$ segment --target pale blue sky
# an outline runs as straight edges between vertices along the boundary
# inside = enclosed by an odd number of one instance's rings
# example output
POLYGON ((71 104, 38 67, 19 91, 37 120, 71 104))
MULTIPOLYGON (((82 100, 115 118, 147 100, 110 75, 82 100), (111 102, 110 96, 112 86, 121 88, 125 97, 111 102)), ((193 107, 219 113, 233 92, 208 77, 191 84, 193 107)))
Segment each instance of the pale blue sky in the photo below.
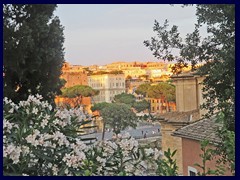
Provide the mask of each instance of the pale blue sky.
POLYGON ((163 4, 100 4, 59 4, 57 9, 54 14, 60 17, 61 23, 65 28, 64 33, 65 37, 65 41, 64 45, 65 49, 65 59, 72 64, 87 65, 94 65, 92 64, 103 65, 111 62, 118 61, 159 61, 153 57, 151 51, 146 48, 143 44, 143 41, 150 39, 154 34, 152 29, 155 19, 162 24, 168 18, 170 25, 179 25, 179 30, 183 38, 185 37, 186 33, 192 32, 194 28, 194 23, 196 22, 195 7, 187 7, 183 8, 179 5, 172 6, 163 4))

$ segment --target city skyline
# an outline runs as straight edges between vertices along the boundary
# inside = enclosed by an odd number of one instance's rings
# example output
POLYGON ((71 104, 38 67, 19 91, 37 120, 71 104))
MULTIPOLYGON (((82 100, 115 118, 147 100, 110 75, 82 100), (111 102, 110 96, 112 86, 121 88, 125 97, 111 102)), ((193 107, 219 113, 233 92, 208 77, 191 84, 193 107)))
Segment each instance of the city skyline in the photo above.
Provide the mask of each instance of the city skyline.
MULTIPOLYGON (((65 49, 65 60, 71 64, 87 66, 96 64, 97 65, 105 65, 110 63, 119 61, 130 62, 136 61, 143 62, 149 61, 158 62, 159 60, 153 56, 150 50, 143 45, 143 41, 149 39, 155 35, 152 28, 155 18, 161 25, 168 18, 170 27, 173 25, 177 25, 182 38, 184 39, 186 34, 192 32, 194 28, 194 22, 196 22, 195 11, 195 7, 188 7, 182 8, 181 5, 176 5, 172 6, 165 4, 117 4, 119 5, 109 4, 106 5, 102 4, 59 4, 57 9, 54 15, 59 16, 61 23, 64 27, 64 31, 65 41, 64 45, 65 49)), ((204 28, 202 32, 204 34, 204 28)))

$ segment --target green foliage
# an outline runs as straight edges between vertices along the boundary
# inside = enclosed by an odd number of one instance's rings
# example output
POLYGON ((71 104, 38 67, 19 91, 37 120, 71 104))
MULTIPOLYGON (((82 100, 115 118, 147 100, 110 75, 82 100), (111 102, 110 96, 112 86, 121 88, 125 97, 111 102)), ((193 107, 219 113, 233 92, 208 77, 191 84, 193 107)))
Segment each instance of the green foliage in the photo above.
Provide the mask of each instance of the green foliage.
POLYGON ((52 109, 52 106, 45 101, 40 101, 41 97, 37 98, 30 96, 26 101, 22 101, 18 104, 14 104, 11 100, 4 98, 3 119, 4 117, 3 136, 4 153, 3 158, 3 169, 4 175, 19 175, 21 176, 25 174, 33 176, 51 175, 60 175, 69 174, 65 171, 67 168, 69 173, 75 174, 75 169, 68 165, 64 159, 68 155, 75 156, 76 148, 79 150, 82 148, 87 150, 83 141, 84 139, 81 134, 86 134, 86 129, 81 126, 91 123, 91 120, 86 117, 80 109, 72 109, 66 110, 52 109))
POLYGON ((98 103, 94 104, 91 108, 91 111, 100 111, 109 105, 109 103, 105 102, 101 102, 103 103, 98 103))
POLYGON ((175 101, 175 86, 171 84, 163 82, 160 83, 156 85, 150 86, 147 92, 148 97, 160 99, 166 99, 168 101, 175 101))
POLYGON ((144 95, 142 96, 146 97, 148 89, 152 86, 151 85, 150 83, 146 83, 142 84, 139 86, 138 87, 135 92, 135 93, 139 95, 144 95))
POLYGON ((215 154, 220 155, 221 158, 218 161, 219 164, 224 163, 225 165, 229 165, 228 169, 230 170, 233 175, 235 175, 235 134, 234 132, 229 130, 226 128, 221 128, 218 133, 220 137, 223 141, 219 144, 217 145, 215 150, 215 154))
MULTIPOLYGON (((222 4, 200 4, 196 6, 197 24, 196 22, 194 32, 187 34, 184 43, 178 31, 178 27, 174 25, 169 29, 169 24, 166 19, 162 27, 156 20, 154 24, 153 30, 158 35, 145 42, 144 40, 144 45, 150 49, 156 58, 171 61, 176 60, 179 65, 184 65, 191 64, 192 70, 196 70, 196 63, 203 63, 203 66, 198 70, 198 74, 202 75, 206 75, 204 81, 203 96, 205 102, 201 107, 209 111, 207 112, 206 117, 211 117, 216 111, 225 115, 220 119, 223 124, 223 131, 219 135, 222 139, 223 145, 219 144, 219 152, 225 159, 228 162, 234 167, 233 159, 234 155, 232 153, 230 156, 226 153, 229 151, 235 154, 235 143, 231 143, 229 147, 226 146, 228 138, 234 138, 235 128, 235 5, 229 4, 228 5, 222 4), (200 29, 205 24, 207 28, 208 37, 200 37, 200 29), (174 56, 172 51, 177 49, 180 51, 179 56, 174 56)), ((231 139, 230 142, 234 142, 236 139, 231 139)))
POLYGON ((108 125, 113 128, 113 130, 116 134, 120 133, 120 131, 125 129, 125 128, 129 126, 135 128, 137 125, 137 118, 134 112, 132 112, 129 106, 125 104, 117 103, 114 103, 110 104, 103 109, 101 111, 101 115, 104 121, 104 124, 108 125))
POLYGON ((99 90, 96 90, 90 87, 91 86, 83 85, 75 85, 77 86, 73 86, 68 88, 63 88, 62 91, 62 95, 60 96, 70 98, 75 98, 75 101, 71 101, 74 102, 75 107, 81 104, 82 102, 82 97, 91 97, 95 95, 98 95, 99 94, 99 90))
POLYGON ((164 156, 165 156, 164 158, 157 162, 158 166, 157 172, 156 170, 157 175, 162 176, 177 176, 178 174, 177 172, 178 168, 176 164, 176 159, 173 159, 174 155, 176 154, 177 150, 176 150, 172 152, 171 151, 169 147, 168 150, 164 152, 164 156))
POLYGON ((123 93, 119 94, 114 96, 114 101, 117 103, 122 103, 126 104, 130 106, 132 106, 135 101, 135 96, 131 94, 123 93))
POLYGON ((184 62, 180 60, 178 62, 173 65, 170 66, 172 73, 178 75, 178 74, 182 73, 184 68, 188 67, 187 63, 184 62))
POLYGON ((3 49, 4 71, 5 75, 4 80, 4 96, 10 98, 15 102, 27 99, 29 94, 42 94, 43 98, 54 104, 54 100, 55 96, 61 93, 60 89, 63 85, 60 81, 61 70, 64 60, 63 45, 64 41, 63 32, 63 28, 58 17, 54 17, 53 13, 56 8, 56 4, 4 4, 3 7, 3 49))
POLYGON ((138 112, 144 111, 145 110, 149 108, 150 107, 150 103, 148 101, 144 100, 136 102, 133 104, 133 108, 138 112))
POLYGON ((136 175, 134 176, 144 175, 148 175, 150 168, 153 168, 153 173, 157 165, 155 161, 158 161, 162 157, 161 152, 156 149, 146 148, 141 147, 135 139, 126 134, 118 137, 115 137, 112 141, 108 141, 98 142, 94 147, 89 150, 86 154, 88 160, 84 164, 84 168, 89 174, 93 175, 104 176, 108 175, 113 176, 129 176, 136 175))
POLYGON ((85 85, 75 85, 77 86, 73 86, 68 88, 63 88, 62 91, 62 95, 63 97, 74 98, 80 96, 86 97, 90 97, 98 94, 99 91, 97 90, 95 90, 89 86, 85 85))
POLYGON ((201 142, 201 150, 203 153, 199 155, 202 161, 202 163, 201 165, 197 163, 193 164, 198 167, 203 171, 201 172, 196 173, 200 176, 215 175, 223 175, 225 170, 224 169, 222 166, 217 166, 217 169, 215 170, 213 170, 209 168, 207 168, 207 162, 212 160, 213 159, 213 155, 215 151, 215 150, 208 147, 209 145, 209 141, 207 140, 205 140, 201 142))

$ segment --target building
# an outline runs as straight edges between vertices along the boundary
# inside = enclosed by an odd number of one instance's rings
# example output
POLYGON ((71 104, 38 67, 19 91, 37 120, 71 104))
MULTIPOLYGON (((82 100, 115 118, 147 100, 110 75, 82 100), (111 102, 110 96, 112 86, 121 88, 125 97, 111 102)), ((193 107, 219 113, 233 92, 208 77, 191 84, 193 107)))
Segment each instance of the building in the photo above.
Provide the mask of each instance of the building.
POLYGON ((143 80, 138 78, 136 79, 127 79, 126 82, 126 92, 130 94, 134 94, 135 90, 142 84, 149 83, 151 82, 148 80, 143 80))
POLYGON ((165 113, 163 114, 158 114, 159 121, 161 125, 162 139, 162 150, 165 151, 169 148, 172 150, 178 149, 177 150, 175 157, 177 161, 177 165, 179 168, 178 173, 182 175, 183 173, 182 145, 182 141, 180 137, 172 136, 172 135, 176 130, 189 124, 200 119, 201 114, 205 113, 200 109, 200 104, 203 100, 201 95, 202 91, 202 83, 203 77, 198 76, 191 73, 185 73, 177 76, 171 76, 173 83, 176 87, 176 112, 165 113))
POLYGON ((112 102, 114 96, 125 92, 125 79, 124 74, 103 74, 99 75, 94 75, 88 76, 88 85, 94 89, 99 90, 99 95, 93 97, 93 102, 91 103, 109 102, 112 102))
POLYGON ((176 103, 174 102, 169 102, 164 99, 151 98, 147 97, 148 98, 144 98, 150 103, 150 107, 151 113, 162 113, 160 114, 164 113, 176 111, 176 103))
POLYGON ((81 68, 83 67, 82 66, 70 65, 68 64, 70 63, 64 63, 62 70, 62 75, 59 77, 67 81, 64 87, 68 88, 76 85, 87 85, 87 74, 85 70, 81 68))
MULTIPOLYGON (((178 173, 181 175, 195 175, 201 170, 193 165, 196 163, 202 164, 199 155, 202 154, 200 147, 200 141, 206 139, 210 140, 211 144, 209 147, 213 147, 217 143, 220 141, 216 135, 216 129, 220 125, 215 123, 214 119, 202 119, 202 118, 206 111, 201 110, 200 106, 204 101, 202 95, 202 90, 203 86, 202 82, 205 78, 191 73, 185 74, 187 73, 176 76, 172 76, 172 80, 176 87, 176 104, 177 110, 176 112, 161 114, 158 117, 161 125, 162 139, 162 150, 165 151, 169 148, 173 151, 173 150, 177 150, 174 158, 176 159, 177 165, 179 168, 178 173)), ((207 164, 207 167, 214 168, 216 164, 216 159, 207 164)), ((230 172, 226 172, 226 175, 230 175, 230 172)))
POLYGON ((184 74, 176 75, 172 76, 171 78, 176 88, 176 103, 177 111, 181 112, 185 112, 194 110, 198 109, 201 116, 205 114, 207 112, 204 110, 200 109, 200 105, 204 103, 204 100, 202 95, 203 91, 202 92, 203 86, 202 82, 203 84, 204 77, 197 75, 192 74, 194 73, 182 73, 184 74))
MULTIPOLYGON (((212 119, 203 119, 199 121, 193 123, 176 130, 173 134, 173 136, 180 137, 182 141, 182 155, 183 171, 183 175, 186 176, 196 176, 198 172, 202 172, 200 168, 196 166, 193 165, 196 163, 202 165, 202 159, 198 155, 203 153, 201 150, 200 142, 206 139, 210 140, 210 144, 205 148, 209 149, 208 148, 214 149, 214 145, 220 143, 221 140, 219 138, 216 133, 217 129, 221 128, 221 124, 219 124, 215 122, 215 118, 210 118, 212 119)), ((216 162, 218 158, 206 162, 206 169, 211 168, 209 169, 216 170, 216 162)), ((226 171, 224 175, 231 175, 231 171, 226 171)))
POLYGON ((158 114, 158 120, 160 123, 162 139, 162 143, 161 148, 162 146, 162 151, 167 151, 169 147, 172 151, 177 150, 177 151, 174 157, 176 160, 177 165, 179 169, 178 168, 178 173, 183 176, 183 167, 182 148, 182 141, 180 137, 172 136, 172 135, 175 131, 176 130, 187 125, 191 122, 195 121, 199 119, 199 111, 197 110, 192 110, 194 111, 182 112, 177 112, 179 111, 168 113, 158 114))
MULTIPOLYGON (((87 74, 83 67, 78 65, 71 65, 68 63, 64 63, 63 67, 62 68, 62 74, 60 78, 64 79, 66 82, 64 86, 64 88, 68 88, 77 85, 87 85, 87 74)), ((74 102, 75 102, 75 99, 73 98, 69 98, 58 96, 56 97, 55 98, 55 102, 57 106, 62 106, 69 105, 72 107, 76 106, 74 102)), ((89 113, 91 112, 90 109, 91 102, 90 97, 83 97, 82 100, 82 104, 80 104, 84 107, 84 111, 88 112, 89 113)))
POLYGON ((143 69, 139 67, 132 67, 134 68, 125 69, 127 70, 122 70, 125 76, 126 79, 127 76, 131 76, 133 78, 139 78, 140 76, 147 75, 147 73, 146 69, 143 69))

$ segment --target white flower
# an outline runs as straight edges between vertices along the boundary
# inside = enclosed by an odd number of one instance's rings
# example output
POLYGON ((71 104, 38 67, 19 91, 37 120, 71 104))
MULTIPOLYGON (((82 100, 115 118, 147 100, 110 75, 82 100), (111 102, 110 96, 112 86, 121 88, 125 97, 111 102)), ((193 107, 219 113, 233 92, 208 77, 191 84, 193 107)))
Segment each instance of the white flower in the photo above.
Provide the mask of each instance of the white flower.
POLYGON ((105 166, 106 161, 107 160, 98 156, 98 157, 95 159, 103 165, 101 166, 105 166))
POLYGON ((151 148, 147 148, 149 149, 145 149, 145 152, 147 156, 148 156, 154 153, 154 150, 151 148))
POLYGON ((39 110, 35 107, 33 107, 32 113, 37 115, 38 111, 39 110))
POLYGON ((57 165, 55 165, 52 167, 53 175, 58 175, 58 173, 59 169, 58 169, 57 165))
POLYGON ((12 108, 7 112, 12 113, 14 112, 14 108, 12 108))
POLYGON ((27 146, 22 146, 22 151, 23 155, 25 155, 29 153, 30 151, 29 147, 27 146))
POLYGON ((66 174, 70 173, 69 172, 68 168, 66 168, 64 172, 66 174))
POLYGON ((50 104, 48 107, 50 111, 52 110, 52 106, 50 104))
POLYGON ((48 168, 51 168, 52 167, 52 163, 48 163, 48 168))
POLYGON ((7 97, 4 97, 3 101, 7 104, 12 102, 10 99, 9 101, 7 97))
POLYGON ((42 95, 36 94, 37 99, 39 99, 39 100, 43 99, 42 95))
POLYGON ((48 120, 47 119, 43 119, 43 121, 41 123, 41 127, 45 128, 43 127, 47 126, 48 122, 48 120))
POLYGON ((27 107, 26 112, 29 116, 30 112, 30 111, 27 107))

